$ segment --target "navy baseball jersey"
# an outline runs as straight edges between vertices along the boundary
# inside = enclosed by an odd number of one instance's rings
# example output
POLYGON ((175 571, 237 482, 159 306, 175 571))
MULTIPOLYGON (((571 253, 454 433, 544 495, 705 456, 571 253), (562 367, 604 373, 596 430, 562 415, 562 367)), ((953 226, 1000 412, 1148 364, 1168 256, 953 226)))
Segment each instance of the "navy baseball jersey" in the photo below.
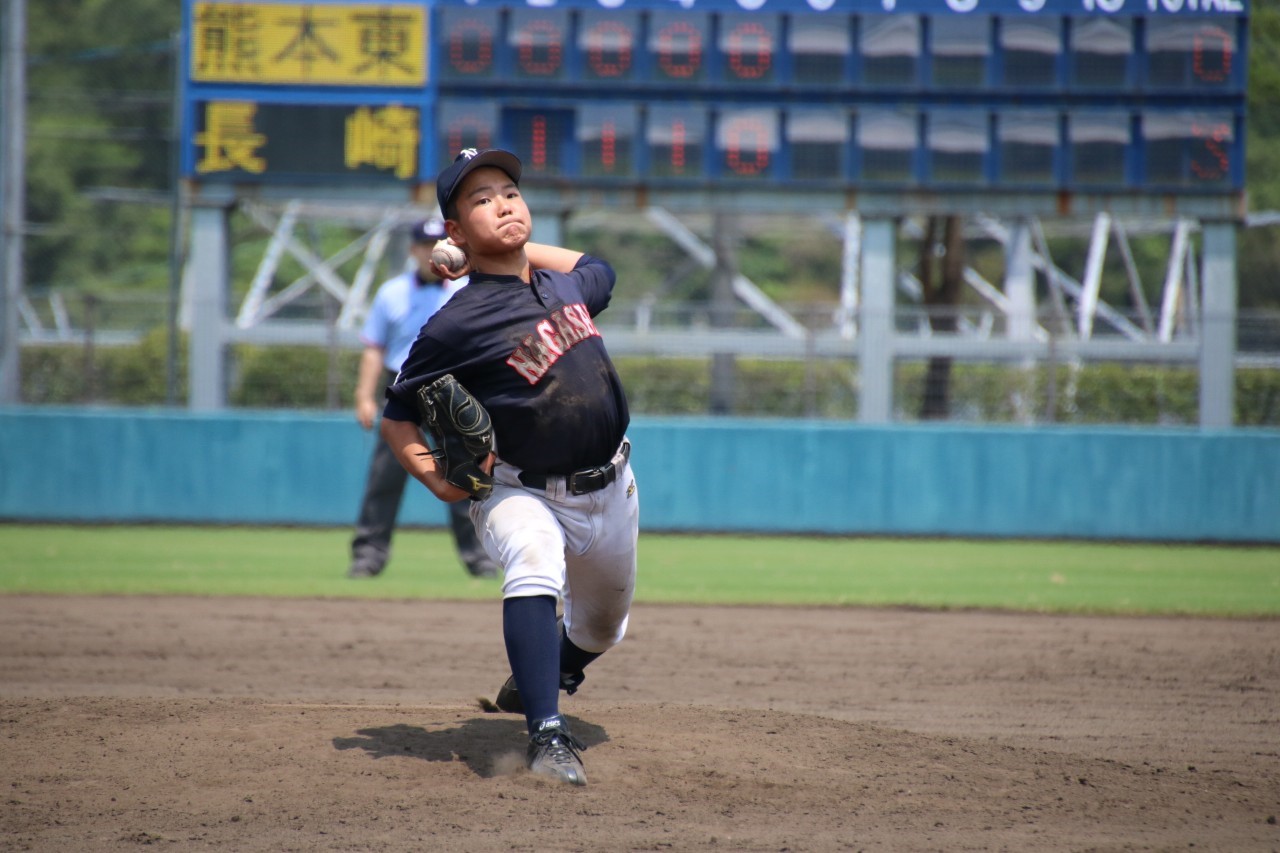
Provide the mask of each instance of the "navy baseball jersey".
POLYGON ((516 276, 472 274, 469 284, 452 297, 424 326, 394 382, 387 390, 386 419, 422 423, 415 396, 418 388, 450 372, 488 410, 494 429, 499 458, 533 474, 562 475, 609 462, 622 442, 630 419, 625 393, 593 319, 609 304, 616 276, 610 264, 585 254, 569 274, 535 269, 528 284, 516 276))

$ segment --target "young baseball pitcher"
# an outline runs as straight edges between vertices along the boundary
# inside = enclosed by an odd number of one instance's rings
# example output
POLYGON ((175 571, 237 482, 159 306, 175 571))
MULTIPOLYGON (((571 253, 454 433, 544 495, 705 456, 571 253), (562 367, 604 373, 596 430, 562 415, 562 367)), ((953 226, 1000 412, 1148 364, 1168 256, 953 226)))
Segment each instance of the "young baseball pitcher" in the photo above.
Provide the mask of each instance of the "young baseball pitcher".
POLYGON ((434 264, 449 279, 469 275, 470 283, 427 322, 388 392, 381 431, 402 466, 445 502, 471 498, 470 513, 486 552, 503 567, 503 630, 511 674, 496 696, 499 709, 525 715, 530 737, 526 761, 531 771, 580 786, 587 782, 578 742, 558 709, 560 690, 572 694, 584 680, 584 667, 623 639, 634 591, 638 530, 638 494, 630 466, 628 401, 593 318, 608 306, 616 275, 606 262, 576 251, 529 242, 532 218, 519 189, 521 162, 510 151, 466 149, 437 178, 437 196, 450 241, 466 254, 460 265, 434 264), (430 452, 420 427, 423 423, 434 433, 437 453, 430 452), (557 604, 563 602, 562 623, 557 621, 557 604))

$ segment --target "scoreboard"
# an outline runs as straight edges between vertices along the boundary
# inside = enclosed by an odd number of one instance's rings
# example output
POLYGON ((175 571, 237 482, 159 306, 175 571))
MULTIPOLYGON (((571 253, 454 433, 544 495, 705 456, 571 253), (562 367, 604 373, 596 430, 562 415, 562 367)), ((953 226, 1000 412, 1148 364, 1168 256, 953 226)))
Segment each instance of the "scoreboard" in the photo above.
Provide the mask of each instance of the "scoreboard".
POLYGON ((707 193, 775 190, 935 194, 943 196, 1077 194, 1233 198, 1243 191, 1248 0, 529 0, 440 0, 430 3, 185 1, 184 173, 205 182, 427 182, 464 147, 507 147, 521 156, 530 186, 707 193))

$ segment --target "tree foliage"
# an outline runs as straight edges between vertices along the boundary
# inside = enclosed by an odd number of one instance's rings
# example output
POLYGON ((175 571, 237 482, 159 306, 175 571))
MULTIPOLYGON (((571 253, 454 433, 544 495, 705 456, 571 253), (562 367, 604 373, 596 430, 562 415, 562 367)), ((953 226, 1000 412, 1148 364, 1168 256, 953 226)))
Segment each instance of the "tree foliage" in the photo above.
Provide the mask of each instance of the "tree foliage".
POLYGON ((107 204, 100 200, 103 188, 164 191, 171 186, 172 37, 179 27, 179 5, 169 0, 44 0, 28 4, 28 220, 32 225, 25 256, 29 288, 53 285, 88 287, 163 285, 167 280, 170 211, 163 205, 107 204))

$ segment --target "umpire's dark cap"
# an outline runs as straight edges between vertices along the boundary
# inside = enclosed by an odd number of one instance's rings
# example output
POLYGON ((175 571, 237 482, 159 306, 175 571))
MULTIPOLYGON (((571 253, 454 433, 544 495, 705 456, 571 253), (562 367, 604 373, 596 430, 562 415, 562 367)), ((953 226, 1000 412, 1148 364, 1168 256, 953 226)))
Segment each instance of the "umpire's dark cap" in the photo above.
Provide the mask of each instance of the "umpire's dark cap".
POLYGON ((433 244, 447 237, 443 221, 437 218, 430 218, 416 222, 412 225, 409 233, 412 241, 418 243, 429 243, 433 244))
POLYGON ((521 177, 522 167, 520 160, 511 152, 500 149, 489 149, 482 151, 472 148, 468 148, 461 151, 449 166, 441 172, 437 178, 437 197, 441 213, 447 217, 447 209, 454 194, 465 177, 475 169, 484 166, 491 166, 499 168, 510 176, 512 180, 518 183, 521 177))

